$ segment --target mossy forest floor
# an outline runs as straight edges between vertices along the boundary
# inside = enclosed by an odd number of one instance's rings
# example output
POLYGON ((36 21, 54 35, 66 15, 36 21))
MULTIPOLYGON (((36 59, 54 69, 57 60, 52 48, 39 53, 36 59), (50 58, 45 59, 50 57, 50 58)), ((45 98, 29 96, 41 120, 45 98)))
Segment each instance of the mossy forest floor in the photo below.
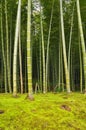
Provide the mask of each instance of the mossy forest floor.
POLYGON ((27 99, 25 99, 26 95, 26 94, 22 95, 18 95, 20 96, 16 98, 13 98, 11 94, 0 94, 0 130, 86 130, 86 96, 85 94, 75 93, 68 94, 64 93, 58 93, 56 94, 50 93, 46 94, 36 94, 34 95, 35 99, 34 101, 31 101, 27 99))

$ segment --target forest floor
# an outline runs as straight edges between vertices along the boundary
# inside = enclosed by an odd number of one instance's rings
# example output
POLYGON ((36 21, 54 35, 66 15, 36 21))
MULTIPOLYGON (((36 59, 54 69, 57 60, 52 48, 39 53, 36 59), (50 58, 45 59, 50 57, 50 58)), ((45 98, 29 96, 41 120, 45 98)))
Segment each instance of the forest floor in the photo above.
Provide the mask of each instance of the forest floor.
POLYGON ((86 96, 85 94, 75 93, 68 94, 64 93, 58 93, 56 94, 50 93, 46 94, 36 94, 34 95, 35 99, 34 101, 31 101, 27 99, 25 99, 26 95, 27 94, 20 95, 19 93, 19 97, 15 98, 13 98, 11 94, 0 94, 0 130, 86 130, 86 96))

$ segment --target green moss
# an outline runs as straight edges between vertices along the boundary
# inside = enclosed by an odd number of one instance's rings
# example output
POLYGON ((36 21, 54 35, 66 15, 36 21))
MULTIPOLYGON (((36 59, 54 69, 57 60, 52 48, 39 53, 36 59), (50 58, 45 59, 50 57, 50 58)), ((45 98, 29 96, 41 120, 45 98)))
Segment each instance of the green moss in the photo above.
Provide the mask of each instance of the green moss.
POLYGON ((0 114, 0 129, 3 130, 85 130, 86 128, 86 96, 82 94, 78 93, 74 93, 68 94, 64 93, 52 94, 54 93, 49 93, 47 94, 40 94, 34 95, 35 99, 34 101, 25 100, 26 95, 19 95, 19 97, 17 98, 13 98, 12 95, 8 94, 0 94, 0 110, 4 110, 4 114, 0 114), (66 106, 70 108, 70 111, 69 111, 65 108, 64 110, 61 106, 63 105, 66 106))

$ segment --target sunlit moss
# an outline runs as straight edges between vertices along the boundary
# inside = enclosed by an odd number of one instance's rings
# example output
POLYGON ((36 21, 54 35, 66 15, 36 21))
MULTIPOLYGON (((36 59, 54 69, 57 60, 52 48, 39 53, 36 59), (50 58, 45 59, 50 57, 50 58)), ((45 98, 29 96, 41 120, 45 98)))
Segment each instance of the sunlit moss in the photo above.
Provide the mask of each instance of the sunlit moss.
POLYGON ((54 93, 49 93, 47 94, 40 94, 34 95, 35 99, 34 101, 31 101, 27 99, 25 99, 26 95, 19 95, 19 97, 17 98, 13 98, 12 95, 8 94, 0 94, 0 110, 4 110, 4 114, 0 114, 0 129, 3 130, 85 130, 86 128, 86 119, 85 121, 86 115, 86 96, 82 94, 78 93, 74 93, 68 94, 64 93, 52 94, 54 93), (63 105, 71 108, 69 112, 65 107, 64 110, 61 106, 63 105))

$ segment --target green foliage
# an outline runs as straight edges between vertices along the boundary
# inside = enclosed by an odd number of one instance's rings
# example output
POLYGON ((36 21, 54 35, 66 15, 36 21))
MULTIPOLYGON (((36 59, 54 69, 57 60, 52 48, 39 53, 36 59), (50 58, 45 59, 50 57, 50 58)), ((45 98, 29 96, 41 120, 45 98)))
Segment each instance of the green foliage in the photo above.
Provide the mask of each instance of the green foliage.
POLYGON ((79 93, 72 93, 68 95, 65 93, 59 93, 57 94, 49 93, 47 94, 40 94, 34 95, 35 99, 34 101, 30 101, 26 99, 25 100, 26 95, 19 95, 19 97, 17 98, 13 98, 12 95, 7 94, 0 94, 0 110, 4 110, 4 114, 0 114, 0 129, 3 130, 85 130, 86 128, 86 106, 86 96, 79 93), (65 105, 69 107, 70 109, 70 111, 66 110, 67 109, 62 109, 61 105, 65 105))
MULTIPOLYGON (((42 19, 43 17, 43 29, 44 39, 45 61, 46 63, 47 55, 46 57, 47 49, 47 45, 49 29, 50 20, 53 0, 32 0, 31 7, 31 41, 32 67, 32 73, 33 89, 34 87, 34 79, 38 82, 40 82, 40 74, 41 78, 43 75, 43 70, 42 53, 40 50, 41 38, 40 17, 40 5, 42 6, 43 12, 42 19), (40 69, 42 73, 42 75, 40 73, 40 69), (41 66, 40 63, 40 58, 41 60, 41 66)), ((68 61, 68 57, 70 57, 70 79, 71 77, 70 82, 72 90, 73 90, 73 88, 80 90, 80 65, 79 44, 79 40, 78 20, 76 6, 76 0, 63 0, 63 8, 64 22, 65 40, 67 57, 67 61, 68 61), (74 6, 73 27, 71 41, 70 56, 68 56, 69 48, 69 41, 71 29, 71 23, 73 12, 73 8, 74 6), (78 88, 74 87, 78 85, 78 88)), ((49 53, 48 78, 48 84, 52 84, 50 85, 49 86, 49 91, 53 89, 50 86, 56 87, 55 86, 58 82, 60 77, 60 84, 61 83, 65 83, 65 79, 63 62, 63 56, 61 56, 62 58, 61 57, 62 60, 59 60, 59 44, 61 44, 61 38, 60 17, 60 5, 59 0, 54 0, 54 6, 52 22, 51 29, 50 38, 49 53), (63 67, 60 67, 61 76, 60 76, 59 75, 59 61, 61 61, 60 65, 63 67)), ((16 19, 18 4, 18 0, 6 0, 7 2, 7 8, 8 32, 9 38, 8 36, 9 44, 9 49, 10 55, 9 53, 10 61, 11 81, 12 81, 11 86, 13 90, 13 60, 15 31, 16 25, 16 19)), ((23 80, 24 90, 27 90, 27 65, 26 67, 27 61, 27 53, 26 55, 27 46, 27 7, 28 0, 22 0, 21 7, 21 21, 20 19, 21 27, 21 47, 22 55, 23 63, 22 61, 23 76, 23 80)), ((1 7, 1 2, 3 7, 2 10, 2 19, 1 16, 1 12, 0 15, 0 83, 1 87, 0 88, 0 92, 5 92, 4 74, 4 70, 8 71, 4 68, 3 61, 4 61, 2 53, 2 37, 1 39, 2 30, 3 28, 3 41, 5 54, 5 58, 6 58, 7 52, 7 48, 6 41, 7 43, 6 37, 6 33, 7 29, 6 28, 5 7, 5 0, 1 0, 0 3, 0 9, 1 7), (1 25, 1 18, 2 20, 2 28, 1 25)), ((80 9, 83 29, 85 42, 86 42, 86 35, 85 37, 86 31, 86 0, 80 0, 80 9)), ((17 63, 17 79, 18 89, 20 93, 20 76, 19 72, 20 68, 19 61, 19 52, 18 50, 17 63)), ((82 75, 83 81, 82 79, 83 88, 84 90, 84 71, 82 68, 82 75)), ((81 57, 83 56, 81 53, 81 57)), ((42 86, 43 85, 39 86, 42 87, 42 86)), ((62 44, 61 47, 62 49, 62 44)), ((7 83, 8 85, 8 80, 7 83)), ((59 91, 61 90, 56 90, 59 91)))

